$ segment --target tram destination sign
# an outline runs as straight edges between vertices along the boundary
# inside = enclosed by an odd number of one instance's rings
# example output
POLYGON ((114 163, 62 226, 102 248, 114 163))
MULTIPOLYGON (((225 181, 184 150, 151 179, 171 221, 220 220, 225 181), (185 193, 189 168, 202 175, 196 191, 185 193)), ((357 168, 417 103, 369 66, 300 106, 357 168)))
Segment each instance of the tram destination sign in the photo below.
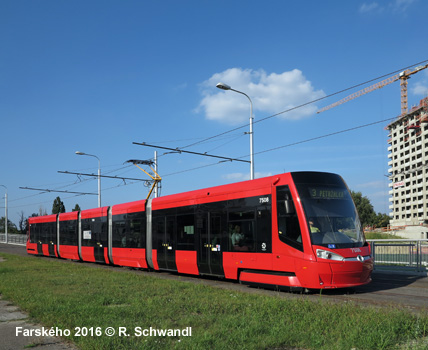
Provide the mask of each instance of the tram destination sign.
POLYGON ((317 187, 310 187, 308 188, 310 196, 310 197, 316 199, 333 199, 342 200, 347 198, 348 193, 346 189, 339 188, 317 187))

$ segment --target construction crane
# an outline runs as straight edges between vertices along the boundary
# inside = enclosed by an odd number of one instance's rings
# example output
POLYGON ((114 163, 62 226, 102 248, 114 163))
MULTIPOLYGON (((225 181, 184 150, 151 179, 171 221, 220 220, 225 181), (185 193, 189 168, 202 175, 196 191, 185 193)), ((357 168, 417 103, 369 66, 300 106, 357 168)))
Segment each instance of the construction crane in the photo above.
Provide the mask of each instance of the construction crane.
POLYGON ((403 115, 407 114, 408 110, 407 87, 407 81, 410 76, 424 69, 428 68, 428 64, 427 64, 416 67, 414 70, 406 70, 400 73, 390 77, 375 84, 354 93, 332 104, 327 106, 320 109, 317 113, 320 113, 330 109, 361 96, 377 89, 381 88, 394 82, 400 79, 401 95, 401 114, 403 115))

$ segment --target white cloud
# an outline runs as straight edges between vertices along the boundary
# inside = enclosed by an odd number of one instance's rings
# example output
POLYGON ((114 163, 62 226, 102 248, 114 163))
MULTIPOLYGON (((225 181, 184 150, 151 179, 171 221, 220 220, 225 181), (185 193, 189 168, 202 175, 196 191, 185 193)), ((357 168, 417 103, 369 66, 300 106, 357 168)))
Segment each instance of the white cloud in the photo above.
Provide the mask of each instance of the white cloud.
POLYGON ((396 13, 402 15, 411 5, 418 0, 395 0, 386 4, 380 5, 378 2, 364 3, 359 7, 359 12, 363 14, 374 13, 383 13, 384 11, 396 13))
POLYGON ((188 85, 187 82, 183 82, 185 83, 180 84, 173 89, 175 90, 181 90, 186 89, 188 85))
POLYGON ((383 3, 381 6, 378 2, 363 3, 360 7, 358 11, 363 14, 376 13, 376 14, 385 13, 393 13, 402 15, 411 5, 418 0, 395 0, 387 4, 383 3))
POLYGON ((358 188, 373 188, 371 189, 385 188, 386 185, 387 187, 387 182, 385 185, 385 181, 372 181, 374 182, 369 182, 357 185, 358 188))
POLYGON ((372 2, 374 3, 368 3, 370 4, 364 3, 360 6, 359 11, 361 13, 368 13, 373 12, 380 9, 379 4, 376 2, 372 2))
POLYGON ((414 83, 411 89, 412 93, 415 95, 420 95, 424 97, 428 96, 428 69, 426 69, 423 73, 422 80, 415 83, 414 83))
POLYGON ((415 1, 416 0, 395 0, 390 6, 394 12, 398 12, 401 13, 407 10, 408 7, 412 5, 415 1))
POLYGON ((422 82, 417 82, 413 88, 412 89, 412 93, 415 95, 419 95, 424 96, 424 97, 428 95, 428 85, 426 84, 420 83, 422 82))
MULTIPOLYGON (((275 73, 268 74, 263 70, 256 70, 236 68, 232 68, 216 74, 201 84, 203 97, 196 111, 203 111, 207 119, 230 124, 239 124, 247 121, 250 114, 250 105, 248 99, 238 93, 231 91, 222 91, 214 88, 219 81, 229 85, 234 89, 244 92, 250 97, 253 103, 253 111, 255 116, 259 111, 266 115, 278 113, 319 98, 326 95, 322 90, 314 90, 311 82, 306 79, 301 71, 297 69, 279 74, 275 73)), ((309 105, 283 114, 279 117, 289 119, 299 119, 314 114, 318 108, 314 105, 309 105)))

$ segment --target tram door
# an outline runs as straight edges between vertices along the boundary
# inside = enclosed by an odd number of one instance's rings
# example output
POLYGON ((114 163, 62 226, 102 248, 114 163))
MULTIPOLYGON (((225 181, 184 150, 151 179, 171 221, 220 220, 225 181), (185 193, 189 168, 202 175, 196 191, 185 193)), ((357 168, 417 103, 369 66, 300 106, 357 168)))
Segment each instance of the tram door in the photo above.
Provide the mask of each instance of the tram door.
POLYGON ((43 247, 41 231, 41 224, 34 224, 34 232, 35 238, 37 242, 37 251, 39 255, 43 255, 43 247))
POLYGON ((39 241, 41 240, 37 241, 37 251, 39 255, 43 255, 43 245, 41 241, 39 241))
POLYGON ((105 263, 104 250, 104 248, 101 242, 101 239, 97 239, 97 241, 94 247, 94 256, 95 262, 105 263))
POLYGON ((175 259, 176 244, 175 239, 175 216, 161 216, 159 217, 153 218, 153 233, 156 238, 157 244, 156 243, 157 251, 157 260, 159 268, 162 269, 177 271, 175 259))
POLYGON ((55 247, 57 243, 56 224, 57 223, 49 223, 48 230, 48 246, 49 256, 55 257, 56 256, 55 251, 55 247))
POLYGON ((198 252, 198 267, 201 274, 208 274, 224 276, 224 273, 222 263, 222 252, 226 247, 224 243, 226 238, 224 233, 227 232, 225 222, 220 214, 210 212, 206 215, 197 217, 197 231, 199 231, 200 246, 198 252))
POLYGON ((105 252, 108 248, 108 237, 107 216, 102 216, 100 217, 81 219, 82 241, 82 249, 85 249, 84 256, 82 256, 83 260, 92 261, 99 263, 106 263, 105 252))

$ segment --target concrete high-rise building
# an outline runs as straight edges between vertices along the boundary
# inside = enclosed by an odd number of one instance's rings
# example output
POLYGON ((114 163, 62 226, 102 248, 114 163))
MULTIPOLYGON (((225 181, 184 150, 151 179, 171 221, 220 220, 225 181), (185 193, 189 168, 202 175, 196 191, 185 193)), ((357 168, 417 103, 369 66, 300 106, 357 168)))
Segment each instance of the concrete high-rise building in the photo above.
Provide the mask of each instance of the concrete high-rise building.
POLYGON ((419 105, 413 108, 406 114, 399 117, 385 128, 389 131, 388 148, 389 165, 388 174, 391 181, 389 185, 390 205, 389 204, 391 221, 390 223, 391 227, 406 226, 406 232, 413 232, 414 238, 427 238, 428 227, 422 226, 428 224, 428 97, 421 100, 419 105))

